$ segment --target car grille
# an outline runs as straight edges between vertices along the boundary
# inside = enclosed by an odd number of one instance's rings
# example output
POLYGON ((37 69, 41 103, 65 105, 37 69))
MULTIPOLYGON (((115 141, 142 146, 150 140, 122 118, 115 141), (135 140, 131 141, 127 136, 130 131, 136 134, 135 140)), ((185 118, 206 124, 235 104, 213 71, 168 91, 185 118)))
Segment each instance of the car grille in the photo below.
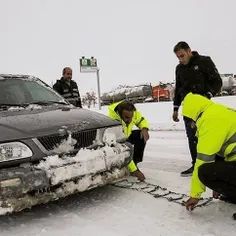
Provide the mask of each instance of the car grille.
MULTIPOLYGON (((72 138, 77 140, 77 143, 75 147, 77 149, 81 148, 85 148, 93 144, 94 139, 95 140, 97 132, 97 130, 89 130, 87 131, 77 131, 72 133, 72 138)), ((62 136, 58 135, 52 135, 50 136, 46 136, 38 138, 38 140, 43 146, 47 151, 53 150, 56 147, 64 140, 69 136, 67 135, 62 136)))

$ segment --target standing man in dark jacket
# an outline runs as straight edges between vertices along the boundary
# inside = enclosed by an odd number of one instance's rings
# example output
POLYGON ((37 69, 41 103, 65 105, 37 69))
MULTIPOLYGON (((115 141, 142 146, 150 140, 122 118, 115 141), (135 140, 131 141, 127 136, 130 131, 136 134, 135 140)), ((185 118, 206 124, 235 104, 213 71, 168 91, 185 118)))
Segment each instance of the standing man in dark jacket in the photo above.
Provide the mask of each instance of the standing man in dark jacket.
POLYGON ((82 105, 80 95, 77 84, 76 82, 72 80, 72 69, 69 67, 65 67, 62 72, 62 76, 64 76, 53 85, 53 89, 59 93, 61 95, 69 102, 77 107, 81 107, 82 109, 82 105))
MULTIPOLYGON (((174 52, 178 59, 179 59, 179 63, 176 68, 176 76, 175 87, 174 104, 173 119, 175 122, 179 122, 178 114, 178 110, 185 96, 190 92, 202 95, 210 99, 217 94, 220 90, 222 86, 222 80, 215 65, 209 56, 204 56, 200 55, 195 51, 191 51, 189 45, 185 42, 179 42, 174 48, 174 52)), ((181 172, 181 176, 191 176, 193 171, 196 160, 197 154, 197 139, 195 135, 196 131, 196 128, 192 126, 187 117, 184 117, 185 128, 188 139, 190 153, 192 158, 192 166, 185 171, 181 172)))

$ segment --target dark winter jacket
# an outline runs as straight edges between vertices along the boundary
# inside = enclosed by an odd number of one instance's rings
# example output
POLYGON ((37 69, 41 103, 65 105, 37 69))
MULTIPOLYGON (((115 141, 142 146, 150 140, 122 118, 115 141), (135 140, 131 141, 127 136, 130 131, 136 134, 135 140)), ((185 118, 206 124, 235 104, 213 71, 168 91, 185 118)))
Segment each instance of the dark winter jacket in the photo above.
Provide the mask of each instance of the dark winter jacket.
POLYGON ((196 52, 192 52, 193 55, 187 65, 179 64, 176 68, 176 76, 174 102, 174 111, 178 111, 180 105, 185 96, 190 92, 203 95, 209 98, 216 95, 220 90, 222 86, 222 80, 215 65, 209 56, 204 56, 200 55, 196 52))
POLYGON ((72 80, 70 81, 70 85, 67 83, 65 81, 62 77, 61 79, 56 81, 57 82, 53 85, 53 89, 59 93, 61 95, 68 101, 72 104, 76 106, 77 107, 81 107, 82 109, 82 105, 80 95, 77 84, 76 82, 72 80))

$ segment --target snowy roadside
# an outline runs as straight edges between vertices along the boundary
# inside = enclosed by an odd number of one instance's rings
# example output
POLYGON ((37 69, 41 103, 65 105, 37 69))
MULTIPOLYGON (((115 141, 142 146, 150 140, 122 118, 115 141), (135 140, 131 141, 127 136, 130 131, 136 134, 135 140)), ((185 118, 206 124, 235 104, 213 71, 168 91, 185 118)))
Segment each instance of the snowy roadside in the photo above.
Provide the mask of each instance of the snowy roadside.
MULTIPOLYGON (((18 214, 0 218, 1 236, 49 236, 55 234, 58 236, 68 235, 73 236, 130 236, 140 235, 155 236, 219 236, 225 235, 230 236, 235 236, 235 222, 231 220, 231 216, 236 209, 235 206, 216 201, 205 207, 199 208, 192 212, 187 212, 184 207, 161 198, 156 199, 148 194, 132 190, 121 189, 113 186, 108 186, 96 189, 55 202, 40 206, 35 207, 31 210, 24 211, 18 214)), ((174 191, 188 193, 189 178, 180 178, 178 173, 164 171, 151 169, 147 166, 142 170, 146 172, 147 181, 165 186, 174 191)))
MULTIPOLYGON (((155 131, 184 131, 184 124, 181 115, 181 108, 182 110, 181 106, 179 110, 179 115, 180 121, 178 122, 173 122, 172 120, 173 102, 171 101, 169 102, 165 102, 143 103, 135 104, 136 108, 140 110, 142 114, 148 121, 150 125, 150 130, 155 131)), ((223 104, 232 108, 236 108, 236 96, 226 96, 224 97, 217 97, 213 98, 213 101, 219 103, 223 104)), ((93 107, 90 109, 101 113, 107 115, 108 113, 108 106, 102 106, 100 111, 99 109, 98 111, 98 107, 93 107)))

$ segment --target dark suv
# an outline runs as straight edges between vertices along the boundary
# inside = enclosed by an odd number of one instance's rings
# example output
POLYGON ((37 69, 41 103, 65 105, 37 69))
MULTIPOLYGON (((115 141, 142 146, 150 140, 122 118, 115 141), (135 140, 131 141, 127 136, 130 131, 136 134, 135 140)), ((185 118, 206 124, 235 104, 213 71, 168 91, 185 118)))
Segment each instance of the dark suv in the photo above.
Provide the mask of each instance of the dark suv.
POLYGON ((69 103, 49 86, 38 78, 25 75, 12 75, 0 74, 0 174, 0 203, 2 208, 0 212, 3 214, 14 211, 19 211, 27 207, 57 199, 77 192, 81 192, 95 187, 104 185, 124 176, 127 174, 127 165, 130 161, 132 157, 132 147, 127 143, 123 133, 121 124, 102 114, 85 109, 77 108, 69 103))

